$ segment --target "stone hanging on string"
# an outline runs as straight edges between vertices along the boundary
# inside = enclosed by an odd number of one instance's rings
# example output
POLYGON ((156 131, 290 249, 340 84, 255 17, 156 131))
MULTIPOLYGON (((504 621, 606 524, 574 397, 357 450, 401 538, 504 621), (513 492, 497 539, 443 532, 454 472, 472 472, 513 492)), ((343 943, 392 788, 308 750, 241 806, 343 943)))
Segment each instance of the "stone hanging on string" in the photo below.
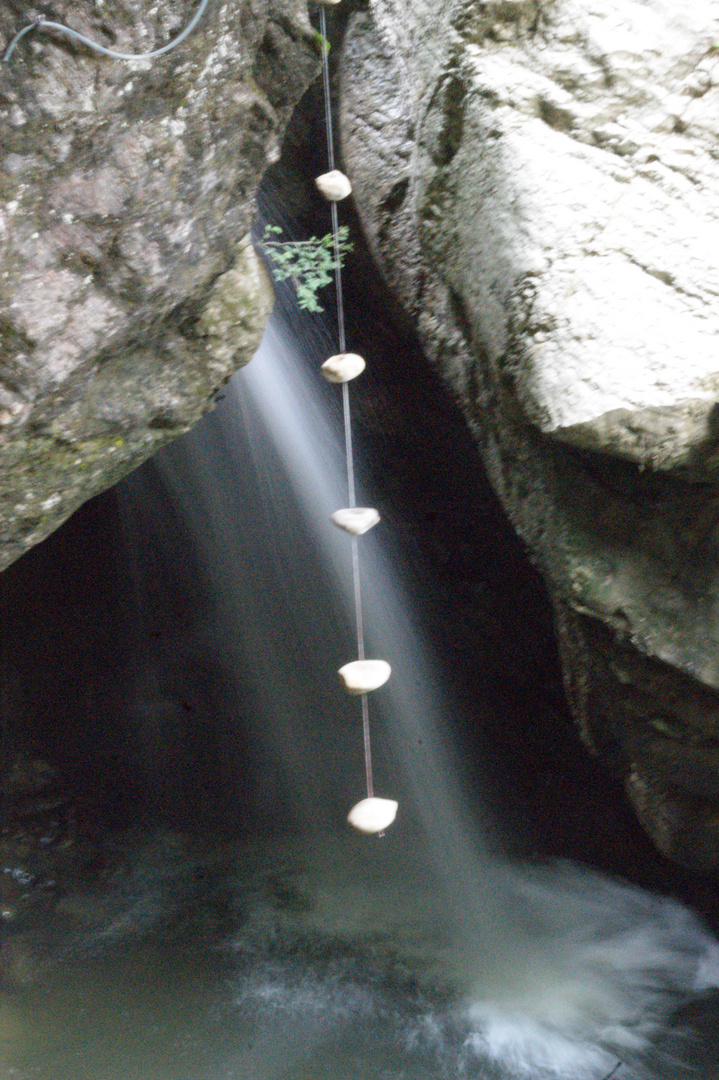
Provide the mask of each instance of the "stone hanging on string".
POLYGON ((321 366, 321 372, 328 381, 337 384, 348 382, 359 376, 365 369, 366 363, 360 355, 352 353, 342 353, 329 357, 321 366))
MULTIPOLYGON (((367 660, 363 659, 344 665, 338 672, 348 693, 362 697, 362 722, 364 739, 367 798, 356 804, 348 814, 348 822, 361 833, 380 834, 394 821, 399 806, 396 801, 374 797, 369 718, 366 694, 382 686, 390 677, 392 667, 384 660, 367 660)), ((348 487, 351 506, 336 511, 330 516, 333 523, 354 537, 362 535, 379 522, 379 513, 372 507, 354 507, 354 483, 348 389, 344 385, 359 376, 366 368, 365 360, 359 354, 342 352, 325 360, 321 367, 322 374, 330 383, 343 384, 343 395, 348 487)), ((318 190, 332 203, 332 219, 335 251, 339 255, 340 248, 336 203, 352 194, 352 186, 348 177, 334 167, 330 82, 327 49, 323 49, 323 80, 325 95, 328 161, 331 170, 315 179, 318 190)), ((353 573, 359 657, 364 657, 364 640, 361 614, 358 545, 353 541, 353 573)), ((345 348, 341 261, 338 257, 336 268, 337 316, 340 350, 345 348)), ((327 33, 324 6, 336 4, 340 0, 320 0, 320 25, 324 39, 327 33)))
POLYGON ((368 834, 382 833, 395 819, 399 804, 393 800, 373 796, 365 799, 356 804, 349 813, 347 819, 350 824, 359 831, 368 834))
POLYGON ((390 664, 383 660, 359 660, 344 665, 338 672, 348 692, 354 695, 358 695, 373 691, 386 683, 390 676, 391 670, 390 664))
POLYGON ((352 191, 351 183, 346 175, 339 170, 335 169, 327 173, 321 175, 315 179, 315 183, 320 192, 328 200, 334 202, 340 201, 348 197, 352 191))
POLYGON ((380 522, 380 516, 378 511, 372 508, 360 507, 339 509, 331 515, 331 520, 336 526, 353 535, 362 535, 380 522))

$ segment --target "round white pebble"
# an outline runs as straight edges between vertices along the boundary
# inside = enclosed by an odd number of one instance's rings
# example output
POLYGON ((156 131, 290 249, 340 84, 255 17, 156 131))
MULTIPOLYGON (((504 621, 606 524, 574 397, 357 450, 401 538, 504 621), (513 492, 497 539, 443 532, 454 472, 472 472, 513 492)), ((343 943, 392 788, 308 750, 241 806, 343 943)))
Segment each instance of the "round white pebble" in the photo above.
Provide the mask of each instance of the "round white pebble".
POLYGON ((368 834, 381 832, 394 822, 398 808, 398 803, 393 800, 376 797, 369 797, 356 804, 349 813, 347 819, 350 824, 359 831, 368 834))
POLYGON ((320 192, 330 201, 340 201, 350 195, 352 191, 352 186, 347 176, 338 170, 333 170, 316 178, 315 183, 320 192))
POLYGON ((372 508, 358 507, 340 509, 331 515, 331 520, 336 526, 353 535, 362 535, 380 522, 380 516, 378 511, 372 508))
POLYGON ((360 375, 365 369, 366 363, 360 355, 352 353, 343 353, 329 357, 321 366, 322 375, 330 382, 339 384, 348 382, 360 375))
POLYGON ((338 673, 343 681, 347 690, 351 694, 357 695, 372 691, 382 686, 390 678, 391 670, 390 664, 383 660, 362 660, 352 662, 342 667, 338 673))

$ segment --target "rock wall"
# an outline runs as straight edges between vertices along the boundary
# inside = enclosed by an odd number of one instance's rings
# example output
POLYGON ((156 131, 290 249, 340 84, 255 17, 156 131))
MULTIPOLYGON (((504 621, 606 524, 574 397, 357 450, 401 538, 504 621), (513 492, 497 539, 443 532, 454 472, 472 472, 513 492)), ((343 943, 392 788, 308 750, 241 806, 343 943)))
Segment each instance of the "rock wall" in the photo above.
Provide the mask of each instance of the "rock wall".
POLYGON ((341 82, 343 152, 366 235, 390 287, 413 320, 428 355, 462 403, 494 487, 544 575, 554 602, 568 696, 586 743, 623 779, 640 819, 665 855, 713 873, 719 869, 719 407, 719 307, 719 12, 710 0, 679 8, 669 0, 608 0, 598 8, 580 0, 370 0, 368 11, 353 15, 344 48, 341 82))
MULTIPOLYGON (((260 177, 278 154, 279 142, 294 105, 319 70, 319 47, 302 0, 247 0, 241 4, 210 3, 196 29, 179 47, 156 59, 124 62, 101 56, 55 32, 35 30, 23 39, 8 63, 0 64, 0 569, 42 539, 87 498, 110 485, 196 421, 211 405, 215 389, 256 351, 273 294, 247 238, 260 177)), ((56 0, 44 14, 117 51, 143 53, 167 43, 188 23, 197 0, 160 4, 147 0, 56 0)), ((11 3, 0 10, 0 42, 4 46, 36 11, 11 3)))

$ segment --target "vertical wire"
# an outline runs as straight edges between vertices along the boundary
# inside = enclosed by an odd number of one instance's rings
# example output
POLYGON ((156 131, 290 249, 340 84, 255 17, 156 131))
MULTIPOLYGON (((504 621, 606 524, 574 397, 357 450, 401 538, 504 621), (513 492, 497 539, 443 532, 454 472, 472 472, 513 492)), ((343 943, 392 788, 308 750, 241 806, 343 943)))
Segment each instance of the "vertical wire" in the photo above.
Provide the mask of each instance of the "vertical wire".
POLYGON ((320 19, 321 33, 323 40, 322 46, 323 52, 323 63, 322 68, 325 112, 326 136, 329 167, 330 171, 335 168, 334 145, 329 70, 327 42, 328 44, 325 10, 320 4, 320 19))
MULTIPOLYGON (((323 62, 322 69, 328 163, 330 172, 335 169, 334 139, 327 42, 327 31, 325 9, 321 6, 320 13, 321 34, 323 39, 323 62)), ((331 216, 334 247, 337 306, 339 352, 344 353, 346 348, 344 310, 339 240, 339 225, 337 204, 333 201, 331 205, 331 216)))
POLYGON ((365 693, 361 698, 365 764, 366 783, 367 797, 370 798, 374 796, 371 739, 367 694, 365 693))
POLYGON ((339 239, 338 211, 336 202, 331 202, 331 210, 332 230, 334 243, 335 277, 337 304, 338 335, 339 351, 343 354, 346 350, 344 308, 343 289, 341 269, 341 255, 339 239))
POLYGON ((354 471, 353 452, 349 387, 348 383, 342 383, 343 408, 346 460, 348 495, 348 506, 353 509, 356 504, 355 481, 354 471))
MULTIPOLYGON (((345 325, 338 210, 336 201, 330 203, 334 251, 338 338, 339 352, 343 354, 346 350, 345 325)), ((327 147, 329 170, 335 170, 335 160, 333 123, 327 42, 327 27, 324 7, 320 7, 320 24, 323 41, 323 59, 322 70, 327 147)), ((365 659, 364 634, 358 538, 352 535, 351 541, 354 602, 358 657, 360 661, 365 659)), ((349 383, 342 383, 343 412, 349 508, 354 508, 356 504, 349 383)), ((361 697, 362 723, 366 785, 368 798, 373 795, 373 772, 368 700, 365 692, 361 697)))
MULTIPOLYGON (((352 536, 351 540, 353 571, 356 628, 357 636, 358 658, 361 661, 365 659, 363 615, 360 584, 359 553, 358 537, 352 536)), ((371 736, 367 693, 362 693, 361 698, 361 708, 365 770, 367 797, 373 797, 373 774, 371 736)))

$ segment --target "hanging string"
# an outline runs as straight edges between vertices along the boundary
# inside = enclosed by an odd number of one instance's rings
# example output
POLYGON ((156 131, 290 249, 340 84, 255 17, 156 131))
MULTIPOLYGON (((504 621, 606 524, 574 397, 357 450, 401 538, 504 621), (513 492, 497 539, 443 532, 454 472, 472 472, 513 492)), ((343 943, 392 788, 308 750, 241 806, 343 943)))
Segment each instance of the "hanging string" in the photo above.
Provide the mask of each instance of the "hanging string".
MULTIPOLYGON (((322 71, 328 163, 330 172, 335 169, 334 137, 325 9, 320 7, 320 25, 323 42, 323 58, 322 71)), ((346 353, 345 321, 337 202, 331 201, 330 206, 334 253, 338 337, 339 353, 346 353)), ((364 632, 358 538, 351 536, 351 549, 353 586, 358 659, 362 662, 365 658, 364 632)), ((348 493, 348 506, 353 509, 356 505, 355 483, 349 386, 346 381, 342 386, 344 431, 348 493)), ((361 706, 366 787, 368 799, 374 795, 371 738, 367 693, 362 693, 361 706)))
MULTIPOLYGON (((358 538, 352 536, 352 554, 355 595, 355 608, 358 649, 358 660, 365 660, 362 611, 360 589, 358 538)), ((361 705, 366 785, 368 799, 374 795, 371 738, 367 693, 362 693, 361 698, 361 705)))
MULTIPOLYGON (((321 6, 320 11, 321 34, 323 41, 323 62, 322 67, 327 149, 329 170, 333 171, 335 167, 334 138, 329 68, 327 31, 325 9, 321 6)), ((336 295, 337 300, 338 340, 340 353, 344 353, 346 349, 343 294, 342 286, 341 263, 339 241, 339 228, 337 202, 330 202, 332 230, 334 242, 336 295)))

